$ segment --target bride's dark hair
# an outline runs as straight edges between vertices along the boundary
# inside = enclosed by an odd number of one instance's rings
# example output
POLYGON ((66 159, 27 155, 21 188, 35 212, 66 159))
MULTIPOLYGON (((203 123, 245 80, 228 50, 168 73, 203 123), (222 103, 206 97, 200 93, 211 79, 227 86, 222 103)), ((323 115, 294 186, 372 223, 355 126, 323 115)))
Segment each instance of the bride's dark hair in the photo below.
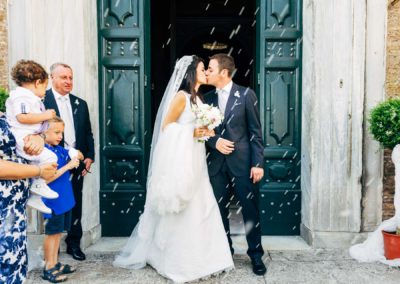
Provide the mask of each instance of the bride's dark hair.
POLYGON ((188 66, 185 76, 179 88, 179 90, 183 90, 191 95, 190 100, 192 104, 196 104, 196 97, 199 97, 203 102, 203 98, 202 95, 195 90, 196 78, 196 70, 199 63, 203 62, 204 65, 204 60, 200 57, 193 55, 193 59, 192 63, 188 66))

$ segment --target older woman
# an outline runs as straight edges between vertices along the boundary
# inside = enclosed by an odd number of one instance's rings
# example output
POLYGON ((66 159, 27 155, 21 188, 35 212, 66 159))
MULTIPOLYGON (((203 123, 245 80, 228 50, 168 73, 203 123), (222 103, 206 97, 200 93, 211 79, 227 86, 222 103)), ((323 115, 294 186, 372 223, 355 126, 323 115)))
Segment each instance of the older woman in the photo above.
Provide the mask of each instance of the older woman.
MULTIPOLYGON (((21 283, 25 280, 27 271, 26 228, 27 224, 25 206, 29 194, 28 189, 30 182, 29 178, 40 176, 45 179, 49 179, 55 175, 57 165, 55 163, 38 166, 25 164, 25 161, 16 155, 16 143, 7 123, 4 115, 0 111, 0 283, 21 283)), ((25 138, 27 143, 24 150, 28 153, 34 155, 38 154, 43 150, 44 142, 42 138, 37 135, 31 135, 25 138)))

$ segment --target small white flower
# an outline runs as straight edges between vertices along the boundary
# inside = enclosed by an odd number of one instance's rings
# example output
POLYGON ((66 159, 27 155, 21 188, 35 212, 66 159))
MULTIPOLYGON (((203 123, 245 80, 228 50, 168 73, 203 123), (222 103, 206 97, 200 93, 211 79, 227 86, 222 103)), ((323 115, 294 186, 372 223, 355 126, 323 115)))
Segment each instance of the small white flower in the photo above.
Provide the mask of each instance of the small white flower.
POLYGON ((79 102, 77 98, 75 101, 76 106, 77 105, 79 105, 79 102))
POLYGON ((234 94, 235 97, 240 98, 240 94, 239 91, 236 91, 234 94))

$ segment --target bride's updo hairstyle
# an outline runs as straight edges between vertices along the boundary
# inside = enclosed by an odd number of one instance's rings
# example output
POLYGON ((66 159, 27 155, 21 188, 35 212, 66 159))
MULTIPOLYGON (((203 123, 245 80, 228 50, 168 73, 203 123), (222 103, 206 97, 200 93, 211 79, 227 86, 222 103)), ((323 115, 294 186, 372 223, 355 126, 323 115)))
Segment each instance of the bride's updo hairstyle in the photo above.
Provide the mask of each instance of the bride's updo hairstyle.
POLYGON ((185 76, 178 90, 182 90, 190 94, 191 94, 190 100, 192 104, 196 104, 196 96, 200 97, 201 101, 203 99, 202 95, 197 92, 196 92, 195 88, 196 82, 196 70, 199 63, 203 62, 204 65, 204 60, 200 57, 193 55, 193 59, 192 63, 188 66, 185 76))

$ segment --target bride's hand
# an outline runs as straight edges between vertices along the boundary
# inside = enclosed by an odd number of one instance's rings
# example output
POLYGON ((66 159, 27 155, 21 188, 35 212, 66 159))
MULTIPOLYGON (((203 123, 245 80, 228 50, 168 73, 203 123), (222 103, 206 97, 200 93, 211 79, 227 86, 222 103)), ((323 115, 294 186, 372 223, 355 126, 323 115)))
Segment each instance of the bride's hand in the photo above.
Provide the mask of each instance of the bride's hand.
POLYGON ((213 130, 209 130, 207 131, 205 136, 212 137, 216 136, 215 135, 215 131, 213 130))
POLYGON ((203 127, 199 128, 196 128, 195 127, 193 136, 196 138, 198 138, 206 136, 206 135, 208 131, 208 129, 203 127))

